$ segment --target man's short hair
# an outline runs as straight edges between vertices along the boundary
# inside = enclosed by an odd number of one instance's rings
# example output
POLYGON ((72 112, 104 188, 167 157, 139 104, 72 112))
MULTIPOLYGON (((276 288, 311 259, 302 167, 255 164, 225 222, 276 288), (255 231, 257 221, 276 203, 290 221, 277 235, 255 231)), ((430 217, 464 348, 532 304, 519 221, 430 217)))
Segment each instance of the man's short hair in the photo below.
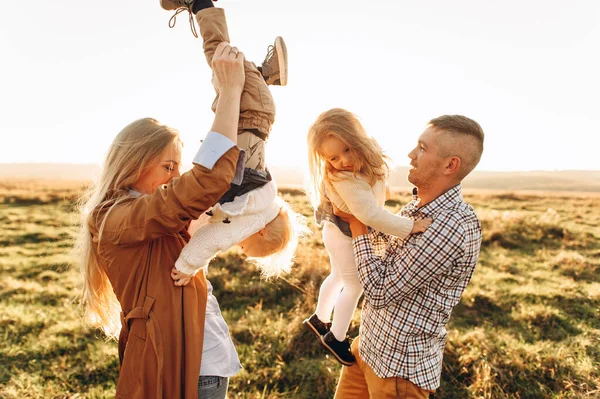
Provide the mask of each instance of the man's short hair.
POLYGON ((461 160, 462 165, 458 175, 460 181, 471 172, 479 162, 483 151, 484 133, 480 125, 475 121, 462 115, 443 115, 429 121, 428 125, 449 134, 450 137, 439 143, 440 151, 439 155, 444 157, 451 156, 458 156, 461 160))

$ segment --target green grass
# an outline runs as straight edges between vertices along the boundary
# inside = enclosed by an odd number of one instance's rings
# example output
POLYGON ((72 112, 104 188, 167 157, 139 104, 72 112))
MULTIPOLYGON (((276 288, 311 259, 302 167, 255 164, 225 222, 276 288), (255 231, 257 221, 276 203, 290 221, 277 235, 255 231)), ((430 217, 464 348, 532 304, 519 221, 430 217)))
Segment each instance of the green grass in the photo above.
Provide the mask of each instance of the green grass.
MULTIPOLYGON (((435 397, 439 398, 600 398, 600 211, 600 196, 577 197, 561 194, 545 195, 479 192, 465 195, 482 220, 484 239, 480 261, 472 280, 449 323, 441 386, 435 397)), ((84 328, 76 301, 81 277, 69 254, 76 231, 76 217, 71 214, 80 185, 66 187, 0 183, 0 398, 113 398, 118 374, 117 343, 105 340, 100 332, 84 328)), ((328 273, 329 261, 311 216, 309 225, 314 232, 300 247, 292 274, 281 280, 263 282, 254 267, 243 262, 243 256, 236 250, 230 250, 212 262, 209 275, 245 369, 232 379, 229 392, 231 398, 332 398, 340 367, 301 326, 302 320, 314 311, 319 285, 328 273)), ((310 217, 310 206, 301 191, 282 190, 294 208, 310 217)), ((394 211, 409 200, 409 196, 396 194, 387 205, 394 211)), ((349 335, 357 336, 360 314, 357 310, 349 335)))

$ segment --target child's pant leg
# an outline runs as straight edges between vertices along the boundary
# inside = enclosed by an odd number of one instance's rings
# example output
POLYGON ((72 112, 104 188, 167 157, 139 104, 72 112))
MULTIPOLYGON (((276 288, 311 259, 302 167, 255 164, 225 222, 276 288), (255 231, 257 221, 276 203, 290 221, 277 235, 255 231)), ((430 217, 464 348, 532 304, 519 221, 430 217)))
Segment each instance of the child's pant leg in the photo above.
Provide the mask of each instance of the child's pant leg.
MULTIPOLYGON (((275 105, 271 93, 260 72, 252 62, 245 61, 245 83, 240 102, 240 118, 238 132, 258 130, 262 139, 268 138, 275 116, 275 105)), ((203 41, 203 48, 208 64, 212 67, 212 59, 217 46, 223 41, 230 42, 224 9, 214 7, 201 10, 196 15, 203 41)), ((219 94, 218 92, 212 108, 215 112, 219 94)))
POLYGON ((352 246, 352 238, 345 236, 337 226, 333 226, 336 228, 328 232, 327 243, 326 245, 331 258, 332 265, 334 265, 339 272, 343 285, 343 289, 336 299, 333 316, 331 331, 339 341, 343 340, 345 337, 353 316, 363 289, 358 277, 358 273, 352 246))
POLYGON ((334 230, 338 230, 338 227, 329 222, 324 222, 322 233, 324 243, 330 258, 331 273, 322 283, 319 290, 319 295, 317 305, 315 312, 320 321, 329 322, 338 296, 343 287, 343 281, 338 266, 338 262, 335 261, 335 249, 334 247, 337 243, 337 236, 334 230))

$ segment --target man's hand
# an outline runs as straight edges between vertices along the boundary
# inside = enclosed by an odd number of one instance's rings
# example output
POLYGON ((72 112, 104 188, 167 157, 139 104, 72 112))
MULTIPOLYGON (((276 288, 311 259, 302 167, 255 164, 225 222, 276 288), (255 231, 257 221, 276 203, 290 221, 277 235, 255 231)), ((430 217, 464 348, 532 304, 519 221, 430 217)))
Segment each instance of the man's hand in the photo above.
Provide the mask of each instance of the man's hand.
POLYGON ((359 221, 352 214, 346 213, 338 209, 336 205, 332 202, 333 210, 334 215, 335 215, 339 217, 344 221, 348 223, 350 223, 353 221, 359 221))
POLYGON ((171 277, 174 281, 175 286, 184 286, 188 284, 194 276, 192 275, 188 275, 181 272, 175 268, 174 267, 171 271, 171 277))
POLYGON ((231 90, 237 93, 241 93, 243 89, 245 80, 244 65, 244 54, 237 49, 226 42, 221 42, 217 47, 213 56, 212 63, 212 69, 216 77, 218 91, 221 93, 231 90))
POLYGON ((334 215, 339 217, 346 222, 349 223, 353 239, 361 235, 368 234, 368 228, 353 215, 348 213, 343 212, 336 207, 336 205, 332 203, 334 215))

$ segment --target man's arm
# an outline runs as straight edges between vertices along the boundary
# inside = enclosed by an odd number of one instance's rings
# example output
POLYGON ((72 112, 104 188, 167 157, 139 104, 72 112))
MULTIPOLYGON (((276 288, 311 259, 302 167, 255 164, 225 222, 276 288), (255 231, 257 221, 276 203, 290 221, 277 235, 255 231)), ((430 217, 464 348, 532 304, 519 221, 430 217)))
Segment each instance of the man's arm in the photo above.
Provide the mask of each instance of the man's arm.
MULTIPOLYGON (((389 261, 384 262, 374 251, 369 235, 360 234, 355 237, 353 229, 353 242, 354 252, 359 274, 359 279, 364 289, 364 294, 373 308, 383 308, 392 303, 399 302, 416 290, 430 282, 435 276, 444 272, 453 266, 454 262, 463 255, 465 239, 463 228, 453 215, 448 213, 439 215, 421 237, 407 241, 396 256, 388 257, 389 261)), ((356 226, 357 234, 362 231, 356 226)))

